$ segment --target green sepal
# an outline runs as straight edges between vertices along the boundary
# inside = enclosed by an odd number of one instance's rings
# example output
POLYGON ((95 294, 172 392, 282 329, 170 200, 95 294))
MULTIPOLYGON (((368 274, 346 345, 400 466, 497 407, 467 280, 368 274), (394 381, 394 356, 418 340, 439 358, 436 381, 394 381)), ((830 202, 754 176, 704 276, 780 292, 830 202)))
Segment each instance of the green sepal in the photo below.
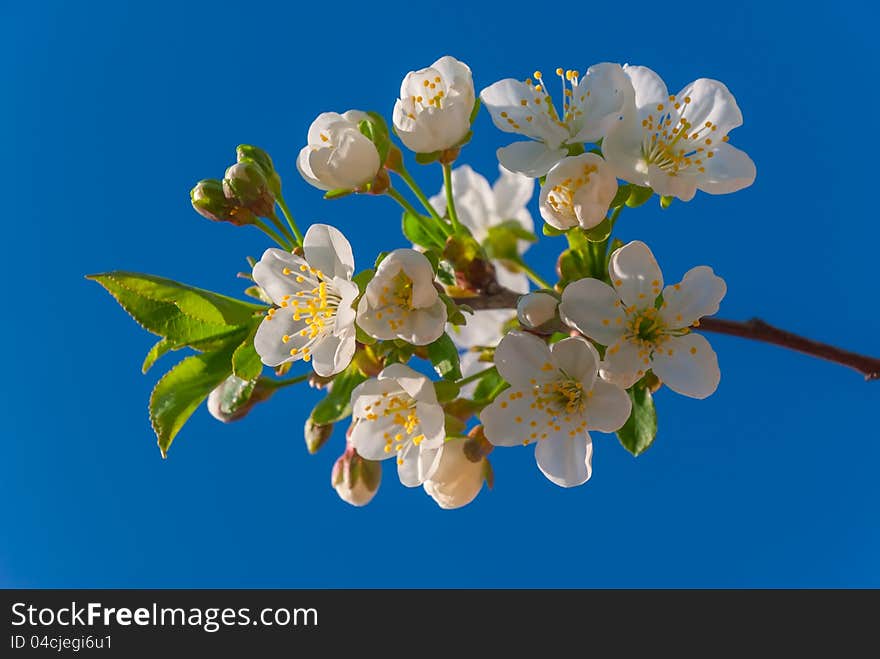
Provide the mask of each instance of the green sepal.
POLYGON ((625 205, 632 192, 633 184, 626 183, 619 186, 617 191, 610 205, 611 208, 616 208, 625 205))
POLYGON ((566 230, 559 229, 550 225, 545 223, 542 227, 542 231, 543 235, 553 237, 563 235, 565 234, 566 230))
POLYGON ((353 189, 342 188, 326 191, 323 197, 326 200, 333 200, 338 199, 352 194, 355 192, 353 189))
POLYGON ((587 241, 596 243, 603 242, 608 239, 612 231, 612 224, 610 218, 606 217, 599 224, 592 228, 583 232, 587 241))
POLYGON ((469 123, 473 124, 480 110, 481 106, 481 99, 477 96, 469 118, 469 123))
POLYGON ((425 165, 426 164, 430 164, 438 160, 441 154, 440 150, 435 152, 425 153, 415 153, 415 159, 417 163, 425 165))

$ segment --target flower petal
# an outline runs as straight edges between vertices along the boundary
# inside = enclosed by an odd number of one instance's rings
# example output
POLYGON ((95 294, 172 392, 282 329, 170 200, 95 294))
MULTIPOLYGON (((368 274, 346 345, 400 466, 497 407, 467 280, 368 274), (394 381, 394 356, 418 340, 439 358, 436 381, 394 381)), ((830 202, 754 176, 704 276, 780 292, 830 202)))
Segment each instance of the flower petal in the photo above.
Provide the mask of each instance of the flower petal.
POLYGON ((618 386, 605 381, 601 379, 597 379, 594 385, 584 413, 588 424, 586 429, 604 432, 612 432, 616 431, 625 424, 631 413, 632 403, 626 392, 618 386))
POLYGON ((295 278, 300 272, 300 267, 307 264, 303 258, 277 248, 269 248, 264 253, 259 262, 255 264, 252 272, 255 281, 276 304, 280 305, 284 300, 285 296, 293 295, 297 292, 306 288, 311 288, 314 284, 298 283, 295 278), (294 277, 285 273, 285 270, 294 273, 294 277))
POLYGON ((539 383, 547 382, 557 379, 559 375, 552 362, 550 351, 546 343, 534 335, 518 331, 514 331, 507 334, 501 341, 495 351, 494 361, 501 377, 514 387, 523 386, 530 386, 534 384, 533 380, 539 383))
POLYGON ((342 334, 338 335, 329 334, 320 340, 316 341, 311 353, 313 367, 316 373, 320 376, 326 377, 334 375, 342 371, 351 363, 356 347, 355 331, 353 326, 345 330, 342 334))
POLYGON ((302 177, 310 184, 315 187, 322 190, 329 190, 329 186, 319 180, 312 169, 309 161, 309 157, 314 148, 310 146, 305 146, 300 151, 296 161, 297 168, 302 177))
POLYGON ((604 359, 600 366, 600 376, 607 381, 626 389, 631 386, 645 374, 646 368, 639 347, 623 338, 607 348, 604 359))
POLYGON ((537 441, 539 436, 531 422, 539 418, 531 406, 534 400, 534 390, 530 387, 513 387, 502 392, 490 405, 483 409, 479 416, 487 439, 495 446, 514 447, 537 441))
POLYGON ((599 356, 594 347, 587 340, 580 337, 569 337, 550 345, 551 356, 553 363, 560 371, 582 383, 584 390, 589 391, 597 377, 598 372, 599 356))
POLYGON ((300 333, 308 327, 304 320, 294 321, 293 316, 288 309, 280 309, 270 318, 265 318, 258 328, 254 338, 254 346, 263 363, 269 366, 277 366, 283 363, 296 361, 304 357, 303 348, 313 342, 308 335, 304 336, 300 333), (297 350, 293 355, 290 350, 297 350))
POLYGON ((756 168, 754 163, 746 153, 727 144, 722 142, 716 149, 712 158, 705 160, 705 173, 698 180, 698 188, 710 194, 722 194, 731 193, 752 185, 756 177, 756 168))
POLYGON ((680 394, 694 398, 703 399, 714 393, 720 381, 720 372, 716 354, 709 343, 702 335, 692 333, 684 336, 671 338, 659 349, 655 351, 653 359, 653 371, 671 389, 680 394))
MULTIPOLYGON (((483 90, 480 95, 483 103, 489 112, 496 127, 503 131, 524 135, 547 143, 553 148, 558 147, 568 136, 567 131, 556 123, 547 112, 544 95, 522 81, 511 79, 504 79, 493 84, 483 90)), ((517 170, 505 165, 508 169, 517 170)))
POLYGON ((619 64, 611 63, 600 63, 589 68, 572 93, 573 108, 583 113, 572 121, 573 137, 567 140, 568 143, 595 142, 604 137, 607 133, 621 118, 626 108, 627 101, 631 100, 634 94, 631 81, 619 64))
POLYGON ((632 84, 635 96, 634 100, 636 108, 644 108, 668 101, 668 91, 664 81, 654 71, 646 67, 625 65, 623 69, 630 79, 632 84))
POLYGON ((609 273, 614 286, 623 301, 627 305, 634 305, 638 308, 645 308, 653 305, 663 286, 663 278, 658 264, 653 254, 646 244, 640 241, 633 241, 615 251, 610 258, 609 273))
POLYGON ((398 467, 398 475, 402 484, 407 487, 415 487, 421 485, 435 473, 439 465, 442 449, 418 447, 409 443, 400 454, 397 461, 398 467))
POLYGON ((497 156, 500 163, 508 169, 535 178, 546 175, 553 166, 567 155, 567 150, 560 148, 549 148, 542 142, 525 142, 516 142, 497 150, 497 156))
POLYGON ((447 320, 447 310, 443 301, 438 299, 431 307, 416 309, 412 311, 408 320, 397 332, 397 337, 417 346, 430 344, 440 338, 444 333, 447 320))
POLYGON ((742 114, 733 95, 725 85, 719 81, 703 78, 695 81, 685 87, 676 97, 680 100, 686 97, 690 100, 683 115, 694 129, 700 130, 708 122, 718 127, 712 131, 712 137, 716 137, 718 141, 731 130, 743 124, 742 114))
POLYGON ((466 324, 462 326, 447 325, 446 330, 456 345, 461 348, 470 348, 480 346, 495 347, 503 336, 503 325, 512 318, 510 310, 479 310, 471 314, 465 314, 466 324))
POLYGON ((395 363, 385 367, 379 374, 377 379, 381 382, 387 380, 394 380, 403 391, 414 400, 437 404, 436 395, 431 381, 426 377, 405 364, 395 363))
POLYGON ((496 214, 501 220, 518 219, 525 229, 529 231, 534 231, 534 223, 526 207, 533 196, 535 184, 533 179, 509 170, 499 164, 499 176, 492 188, 496 214), (521 212, 525 210, 525 215, 521 212))
POLYGON ((580 434, 572 437, 565 433, 556 433, 552 436, 539 442, 536 447, 535 455, 538 466, 541 471, 551 482, 562 487, 571 487, 580 485, 587 481, 591 475, 592 444, 588 434, 580 434))
POLYGON ((321 271, 326 278, 339 277, 345 279, 350 279, 354 270, 354 260, 351 245, 342 233, 334 227, 324 224, 312 224, 306 232, 303 242, 303 247, 305 258, 309 265, 321 271))
POLYGON ((605 283, 593 278, 585 278, 569 284, 562 293, 562 301, 559 307, 560 316, 565 323, 587 336, 606 346, 613 344, 622 336, 624 329, 624 313, 619 304, 620 299, 616 291, 605 283))
POLYGON ((687 272, 680 284, 666 287, 663 292, 664 304, 659 314, 669 328, 683 328, 689 326, 702 317, 717 313, 720 302, 726 294, 727 287, 723 279, 714 274, 712 268, 705 266, 698 266, 687 272))

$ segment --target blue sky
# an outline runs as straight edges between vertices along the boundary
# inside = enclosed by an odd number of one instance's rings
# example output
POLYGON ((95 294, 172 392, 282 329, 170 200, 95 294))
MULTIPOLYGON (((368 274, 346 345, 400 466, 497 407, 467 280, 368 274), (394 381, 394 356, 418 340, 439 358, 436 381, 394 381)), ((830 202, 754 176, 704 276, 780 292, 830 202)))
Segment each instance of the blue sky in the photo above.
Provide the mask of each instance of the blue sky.
MULTIPOLYGON (((353 197, 327 203, 296 174, 295 158, 311 121, 320 111, 356 108, 390 113, 402 75, 448 53, 469 63, 479 89, 500 78, 609 61, 645 64, 663 75, 672 93, 697 77, 720 78, 734 91, 746 121, 730 138, 757 162, 758 181, 741 193, 625 213, 619 236, 649 242, 671 282, 695 264, 710 264, 730 288, 720 315, 741 320, 757 314, 772 323, 860 351, 880 354, 876 277, 877 216, 871 127, 877 105, 875 17, 842 1, 815 11, 786 12, 767 2, 694 8, 692 17, 649 3, 593 3, 550 8, 526 4, 300 3, 67 3, 6 3, 0 10, 4 208, 7 307, 0 325, 5 368, 0 399, 0 524, 0 585, 25 587, 660 586, 880 586, 876 408, 880 387, 843 368, 770 347, 713 335, 722 370, 722 385, 710 400, 694 401, 663 391, 657 395, 661 428, 655 446, 635 460, 609 435, 596 434, 593 479, 583 487, 562 491, 540 476, 529 449, 495 451, 496 489, 460 512, 441 512, 423 492, 400 487, 390 467, 375 502, 363 510, 341 503, 329 485, 329 469, 342 448, 342 431, 317 457, 306 454, 300 427, 319 394, 306 388, 283 391, 241 423, 222 426, 200 409, 162 462, 147 420, 146 401, 159 370, 142 377, 140 361, 153 341, 83 274, 113 269, 150 272, 233 295, 241 291, 235 272, 267 246, 260 233, 208 223, 190 210, 188 191, 198 178, 221 175, 239 142, 259 144, 273 154, 297 219, 334 223, 351 238, 359 266, 369 265, 379 251, 405 245, 391 200, 353 197)), ((494 150, 510 141, 482 112, 462 160, 494 179, 494 150)), ((533 247, 535 267, 549 277, 561 238, 533 247)), ((415 170, 429 194, 440 186, 436 166, 415 170)))

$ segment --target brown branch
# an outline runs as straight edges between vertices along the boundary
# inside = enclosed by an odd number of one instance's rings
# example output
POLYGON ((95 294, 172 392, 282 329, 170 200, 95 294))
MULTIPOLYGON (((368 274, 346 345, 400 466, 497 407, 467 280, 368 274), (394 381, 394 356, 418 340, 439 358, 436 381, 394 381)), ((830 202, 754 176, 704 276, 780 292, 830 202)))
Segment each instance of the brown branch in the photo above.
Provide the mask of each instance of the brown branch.
MULTIPOLYGON (((827 344, 812 340, 773 326, 757 318, 746 321, 734 321, 716 318, 702 318, 698 329, 705 331, 729 335, 776 345, 848 367, 861 373, 867 381, 880 379, 880 359, 852 352, 827 344)), ((456 303, 467 305, 475 310, 516 308, 516 304, 520 294, 504 289, 496 295, 453 298, 456 303)))

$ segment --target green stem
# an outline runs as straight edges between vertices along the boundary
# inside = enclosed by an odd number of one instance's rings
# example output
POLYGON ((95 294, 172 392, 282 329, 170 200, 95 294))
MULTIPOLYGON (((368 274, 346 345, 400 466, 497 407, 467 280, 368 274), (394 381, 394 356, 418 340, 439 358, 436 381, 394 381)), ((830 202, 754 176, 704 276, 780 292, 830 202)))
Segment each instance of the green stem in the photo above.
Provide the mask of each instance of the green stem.
POLYGON ((290 251, 292 247, 286 240, 266 224, 263 220, 256 218, 254 221, 254 225, 261 229, 264 233, 274 240, 277 244, 285 250, 290 251))
POLYGON ((411 215, 418 219, 422 226, 440 246, 444 245, 446 241, 446 237, 445 233, 439 234, 436 231, 436 224, 424 222, 424 218, 400 192, 392 187, 389 187, 385 192, 411 215))
POLYGON ((440 225, 444 227, 444 232, 449 231, 445 222, 430 203, 427 197, 406 169, 401 169, 400 171, 394 170, 407 185, 413 193, 419 200, 427 211, 440 225))
POLYGON ((530 280, 543 289, 551 289, 554 288, 521 259, 516 263, 526 274, 530 280))
POLYGON ((462 227, 458 218, 455 206, 452 186, 451 173, 451 164, 447 163, 442 163, 444 184, 446 196, 448 214, 455 233, 462 233, 462 227))
POLYGON ((285 236, 290 244, 293 245, 297 244, 297 240, 293 235, 288 227, 283 223, 274 211, 269 217, 273 224, 283 236, 285 236))
POLYGON ((479 372, 463 378, 457 381, 456 384, 460 386, 463 386, 470 383, 480 379, 483 377, 496 370, 496 366, 492 366, 479 372))
POLYGON ((311 373, 307 373, 287 380, 268 380, 265 382, 265 386, 269 386, 277 390, 282 388, 300 383, 307 380, 310 377, 311 373))
POLYGON ((303 243, 303 236, 298 227, 283 197, 279 194, 276 200, 282 211, 288 224, 296 239, 297 245, 301 246, 303 243))

